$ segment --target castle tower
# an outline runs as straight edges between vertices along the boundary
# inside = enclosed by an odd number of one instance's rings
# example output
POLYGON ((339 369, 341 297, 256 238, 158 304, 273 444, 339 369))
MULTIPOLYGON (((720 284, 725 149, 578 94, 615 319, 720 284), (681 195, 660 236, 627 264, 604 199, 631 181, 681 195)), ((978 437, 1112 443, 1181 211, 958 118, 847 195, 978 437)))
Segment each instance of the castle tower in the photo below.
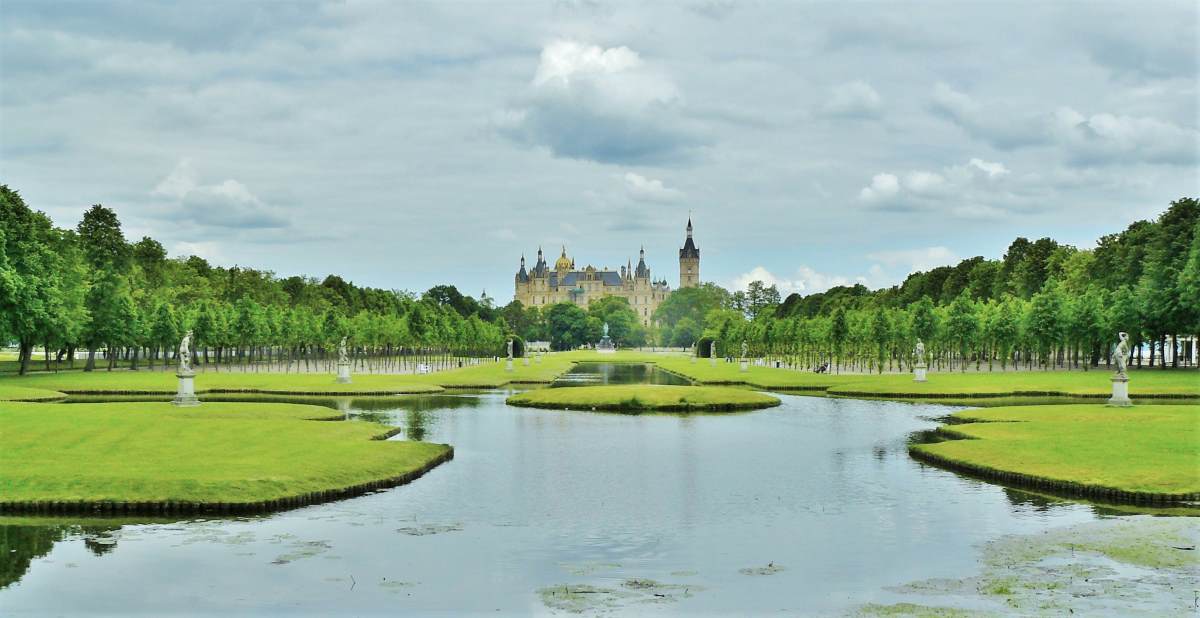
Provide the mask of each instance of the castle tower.
POLYGON ((679 288, 695 287, 699 286, 699 279, 700 253, 693 240, 693 226, 690 217, 686 228, 687 237, 684 245, 679 252, 679 288))

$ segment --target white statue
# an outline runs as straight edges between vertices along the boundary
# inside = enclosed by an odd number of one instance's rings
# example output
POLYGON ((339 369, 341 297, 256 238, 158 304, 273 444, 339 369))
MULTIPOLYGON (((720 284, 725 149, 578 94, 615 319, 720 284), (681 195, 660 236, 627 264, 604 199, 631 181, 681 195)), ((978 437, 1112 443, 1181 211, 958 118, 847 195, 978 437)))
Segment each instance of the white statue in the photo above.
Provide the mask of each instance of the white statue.
POLYGON ((747 343, 744 339, 741 346, 741 354, 742 358, 746 358, 748 354, 748 345, 747 343))
POLYGON ((1116 365, 1115 377, 1126 378, 1127 360, 1130 353, 1130 347, 1128 341, 1128 334, 1125 332, 1118 332, 1119 340, 1115 346, 1114 355, 1114 361, 1116 365))
POLYGON ((925 360, 925 347, 924 342, 917 338, 917 342, 914 351, 914 355, 916 359, 917 364, 924 364, 925 360))
POLYGON ((709 358, 716 358, 716 340, 714 339, 710 341, 709 354, 709 358))
POLYGON ((347 345, 347 337, 343 337, 340 342, 338 348, 338 352, 339 364, 344 364, 349 363, 347 345))
POLYGON ((179 365, 179 373, 186 374, 191 372, 191 342, 193 331, 188 329, 181 341, 178 349, 179 365))
POLYGON ((508 339, 506 345, 507 357, 510 361, 513 357, 513 339, 508 339))
POLYGON ((609 335, 609 324, 606 322, 604 322, 603 327, 603 337, 607 338, 609 335))

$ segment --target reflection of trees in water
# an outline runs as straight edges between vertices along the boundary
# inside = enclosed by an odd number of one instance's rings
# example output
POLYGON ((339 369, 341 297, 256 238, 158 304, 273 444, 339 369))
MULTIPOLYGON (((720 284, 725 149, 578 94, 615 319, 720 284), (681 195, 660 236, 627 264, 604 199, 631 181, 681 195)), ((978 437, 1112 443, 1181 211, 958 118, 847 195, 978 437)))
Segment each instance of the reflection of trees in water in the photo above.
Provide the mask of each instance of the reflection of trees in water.
POLYGON ((35 526, 0 526, 0 589, 18 581, 28 570, 33 560, 48 554, 56 542, 62 540, 66 533, 66 529, 61 527, 35 526))
POLYGON ((19 581, 29 569, 32 561, 50 553, 56 543, 64 540, 71 535, 82 534, 87 535, 84 540, 85 546, 97 556, 111 552, 116 546, 116 540, 109 534, 120 526, 103 527, 68 525, 0 525, 0 585, 1 589, 19 581))
POLYGON ((409 440, 418 441, 423 440, 426 434, 426 425, 429 420, 429 416, 425 411, 413 409, 415 410, 409 410, 406 414, 406 432, 409 440))

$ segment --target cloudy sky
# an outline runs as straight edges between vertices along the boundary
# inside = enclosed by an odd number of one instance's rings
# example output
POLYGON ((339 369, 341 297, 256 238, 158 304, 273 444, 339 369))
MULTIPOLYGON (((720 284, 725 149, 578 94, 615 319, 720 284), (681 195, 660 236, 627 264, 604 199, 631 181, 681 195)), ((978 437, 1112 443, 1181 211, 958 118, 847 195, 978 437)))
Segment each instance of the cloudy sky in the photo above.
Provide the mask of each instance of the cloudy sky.
POLYGON ((734 287, 762 278, 788 291, 817 291, 846 281, 889 286, 907 273, 977 255, 998 257, 1014 236, 1051 236, 1083 247, 1139 218, 1155 217, 1172 198, 1198 194, 1197 8, 1194 3, 815 3, 695 1, 646 6, 599 2, 463 3, 305 2, 152 4, 3 1, 0 9, 0 179, 63 226, 74 226, 85 207, 97 202, 116 209, 131 238, 153 235, 174 255, 198 254, 220 264, 265 267, 282 275, 338 273, 362 285, 417 290, 445 282, 508 302, 519 256, 565 244, 578 264, 617 267, 644 245, 653 274, 677 284, 677 254, 689 213, 694 217, 704 279, 734 287))

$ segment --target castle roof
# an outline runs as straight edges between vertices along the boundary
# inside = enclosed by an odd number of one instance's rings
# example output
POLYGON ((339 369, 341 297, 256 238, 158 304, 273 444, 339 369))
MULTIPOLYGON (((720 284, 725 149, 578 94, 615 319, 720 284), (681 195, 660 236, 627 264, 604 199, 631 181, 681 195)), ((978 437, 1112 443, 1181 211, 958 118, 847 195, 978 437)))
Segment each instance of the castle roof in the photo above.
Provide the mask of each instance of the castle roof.
POLYGON ((687 237, 684 246, 680 249, 679 254, 680 259, 690 258, 691 259, 699 259, 699 251, 694 242, 692 237, 693 227, 689 216, 687 227, 687 237))

